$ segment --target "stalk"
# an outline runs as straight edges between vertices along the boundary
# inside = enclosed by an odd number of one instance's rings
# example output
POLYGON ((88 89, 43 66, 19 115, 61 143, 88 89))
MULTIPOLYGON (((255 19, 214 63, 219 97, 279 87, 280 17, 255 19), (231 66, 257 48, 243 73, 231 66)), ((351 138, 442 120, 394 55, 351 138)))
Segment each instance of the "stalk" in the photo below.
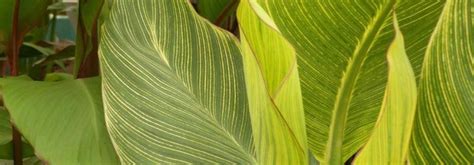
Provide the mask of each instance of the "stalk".
MULTIPOLYGON (((10 58, 8 61, 10 66, 10 76, 18 76, 18 65, 19 47, 19 43, 21 43, 21 39, 19 38, 18 25, 19 12, 20 0, 15 0, 15 3, 13 17, 12 22, 13 20, 12 27, 12 41, 10 47, 11 50, 9 51, 11 60, 10 58)), ((13 155, 14 165, 21 165, 23 164, 22 159, 22 148, 21 135, 19 131, 12 125, 12 129, 13 151, 13 155)))

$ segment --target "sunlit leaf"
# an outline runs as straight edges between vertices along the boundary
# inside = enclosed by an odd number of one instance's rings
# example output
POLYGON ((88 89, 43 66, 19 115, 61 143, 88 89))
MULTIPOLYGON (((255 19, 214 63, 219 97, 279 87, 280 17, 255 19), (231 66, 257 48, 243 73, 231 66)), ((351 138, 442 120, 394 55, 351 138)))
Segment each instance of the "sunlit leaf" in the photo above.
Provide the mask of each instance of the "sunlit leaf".
POLYGON ((402 34, 399 29, 397 20, 394 17, 394 27, 396 32, 394 40, 390 46, 387 53, 387 59, 389 67, 387 86, 385 90, 385 94, 380 113, 372 134, 368 142, 357 156, 354 163, 363 165, 368 164, 403 164, 407 161, 409 144, 415 115, 417 95, 416 80, 412 68, 405 51, 405 47, 402 34))
POLYGON ((260 164, 273 164, 277 163, 286 164, 308 164, 306 135, 304 119, 304 113, 301 93, 296 60, 296 54, 292 46, 283 38, 271 19, 270 20, 266 14, 256 2, 252 0, 243 0, 239 6, 238 15, 241 30, 240 33, 243 52, 244 62, 245 77, 247 88, 255 146, 256 146, 257 159, 260 164))
POLYGON ((306 0, 299 1, 277 0, 272 1, 258 0, 262 7, 269 15, 283 35, 294 47, 297 53, 304 107, 309 146, 320 161, 336 164, 340 164, 359 150, 367 141, 371 134, 381 106, 387 80, 387 65, 385 56, 390 43, 393 39, 393 30, 391 14, 395 7, 400 23, 400 29, 404 33, 406 44, 410 46, 406 50, 416 76, 419 75, 425 48, 439 16, 443 2, 434 2, 403 0, 398 3, 394 0, 386 0, 365 2, 359 1, 328 1, 306 0))

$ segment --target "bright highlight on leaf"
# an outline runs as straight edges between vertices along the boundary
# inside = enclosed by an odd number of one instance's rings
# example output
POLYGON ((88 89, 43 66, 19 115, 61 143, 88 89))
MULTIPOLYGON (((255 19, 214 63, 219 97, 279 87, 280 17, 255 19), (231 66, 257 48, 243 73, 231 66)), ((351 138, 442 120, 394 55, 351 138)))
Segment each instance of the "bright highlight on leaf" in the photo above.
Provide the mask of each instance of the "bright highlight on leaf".
POLYGON ((266 20, 264 11, 259 10, 258 2, 251 0, 242 0, 238 10, 238 15, 240 26, 244 63, 245 77, 247 88, 250 112, 252 121, 252 128, 257 156, 257 161, 261 164, 308 164, 306 133, 304 119, 304 114, 297 67, 295 50, 293 48, 278 31, 274 24, 275 23, 267 24, 273 20, 266 20))

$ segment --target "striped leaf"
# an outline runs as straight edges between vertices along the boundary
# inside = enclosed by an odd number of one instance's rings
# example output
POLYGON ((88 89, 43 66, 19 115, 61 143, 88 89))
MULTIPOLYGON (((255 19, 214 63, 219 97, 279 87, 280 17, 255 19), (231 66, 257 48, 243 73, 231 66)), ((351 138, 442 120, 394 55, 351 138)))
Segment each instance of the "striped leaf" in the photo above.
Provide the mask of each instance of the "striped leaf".
POLYGON ((385 56, 394 35, 391 15, 393 8, 397 9, 401 30, 404 34, 407 46, 406 51, 408 57, 413 65, 415 75, 419 77, 425 47, 434 28, 444 2, 434 2, 403 0, 396 5, 396 0, 386 0, 365 2, 357 1, 328 1, 306 0, 297 1, 277 0, 272 1, 258 0, 260 4, 273 20, 283 35, 295 48, 298 59, 309 146, 319 161, 336 164, 340 164, 360 149, 368 141, 382 105, 387 79, 387 66, 385 56))
POLYGON ((5 105, 10 113, 12 121, 25 138, 34 148, 36 155, 46 162, 53 164, 117 164, 118 160, 106 130, 100 92, 100 79, 98 78, 75 80, 61 76, 48 76, 46 80, 58 80, 55 82, 45 82, 33 81, 29 78, 23 77, 4 79, 1 80, 2 93, 5 105))
POLYGON ((354 164, 404 164, 407 159, 410 140, 416 109, 417 92, 416 85, 416 80, 411 66, 405 51, 405 47, 402 34, 398 26, 398 22, 394 16, 395 38, 388 50, 387 57, 389 67, 388 80, 382 107, 373 132, 368 142, 362 150, 357 156, 354 164))
POLYGON ((208 164, 219 163, 223 164, 238 163, 247 164, 255 162, 251 128, 246 92, 242 59, 236 39, 229 34, 213 26, 195 13, 187 0, 116 0, 110 12, 109 18, 104 24, 99 53, 101 65, 103 94, 106 122, 116 150, 122 163, 148 164, 153 163, 187 163, 208 164))
POLYGON ((410 162, 414 164, 472 164, 474 161, 474 140, 473 118, 474 102, 473 98, 474 92, 474 80, 472 72, 473 67, 474 37, 474 29, 471 23, 470 7, 473 3, 469 0, 448 0, 444 8, 435 31, 432 36, 426 52, 420 82, 417 116, 415 120, 415 125, 411 147, 410 162))
POLYGON ((260 164, 308 164, 307 155, 307 146, 303 106, 297 67, 295 50, 281 35, 274 23, 256 1, 252 0, 242 0, 238 10, 238 17, 240 25, 240 32, 244 61, 245 78, 247 86, 248 97, 255 145, 256 147, 257 159, 260 164))

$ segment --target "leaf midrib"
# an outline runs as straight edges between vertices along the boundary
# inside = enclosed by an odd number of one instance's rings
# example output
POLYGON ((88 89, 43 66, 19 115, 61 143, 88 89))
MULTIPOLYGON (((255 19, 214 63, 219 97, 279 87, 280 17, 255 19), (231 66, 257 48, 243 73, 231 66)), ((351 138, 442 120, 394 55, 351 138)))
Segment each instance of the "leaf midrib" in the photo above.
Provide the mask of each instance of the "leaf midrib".
POLYGON ((349 106, 351 101, 352 95, 357 78, 364 63, 364 61, 374 42, 376 37, 382 29, 383 22, 384 22, 391 12, 395 4, 396 0, 390 0, 381 10, 379 14, 375 16, 373 26, 369 25, 363 35, 361 42, 357 46, 353 53, 352 58, 349 62, 341 80, 341 84, 336 97, 329 132, 329 136, 326 148, 325 160, 329 164, 342 164, 343 160, 342 145, 343 145, 344 131, 346 122, 347 114, 349 110, 349 106))

